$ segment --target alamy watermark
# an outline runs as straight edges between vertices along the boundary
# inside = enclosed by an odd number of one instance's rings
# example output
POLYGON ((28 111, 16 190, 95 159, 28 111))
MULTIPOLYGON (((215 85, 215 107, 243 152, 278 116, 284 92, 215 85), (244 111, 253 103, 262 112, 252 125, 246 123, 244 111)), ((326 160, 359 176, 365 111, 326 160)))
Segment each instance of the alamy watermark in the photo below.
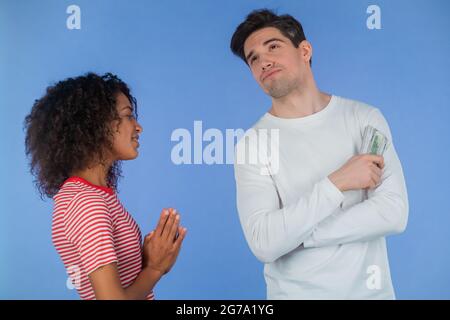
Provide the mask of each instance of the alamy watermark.
POLYGON ((381 25, 381 10, 379 6, 377 5, 369 5, 366 11, 367 14, 370 14, 366 21, 366 25, 369 30, 379 30, 382 28, 381 25))
POLYGON ((79 266, 77 265, 72 265, 67 268, 68 277, 66 281, 66 285, 67 289, 71 290, 75 289, 79 290, 81 287, 81 270, 79 266))
POLYGON ((202 121, 194 121, 193 126, 193 132, 185 128, 180 128, 174 129, 171 135, 171 141, 177 143, 172 147, 171 154, 171 160, 173 164, 180 165, 205 164, 209 165, 232 164, 248 164, 260 167, 260 175, 273 175, 277 173, 279 168, 279 129, 250 129, 245 132, 243 129, 227 129, 223 132, 216 128, 210 128, 204 131, 202 121))
POLYGON ((77 5, 69 5, 66 10, 66 13, 70 15, 66 18, 66 25, 67 29, 72 30, 80 30, 81 28, 81 8, 77 5))
MULTIPOLYGON (((79 5, 72 4, 66 8, 66 12, 69 16, 66 19, 66 25, 67 29, 72 30, 81 30, 81 9, 79 5)), ((377 30, 381 29, 381 10, 378 5, 372 4, 367 7, 366 13, 371 15, 366 18, 366 25, 369 30, 377 30)))
POLYGON ((368 265, 366 272, 369 276, 366 280, 366 285, 369 290, 380 290, 381 288, 381 270, 379 266, 377 265, 370 265, 369 267, 368 265))

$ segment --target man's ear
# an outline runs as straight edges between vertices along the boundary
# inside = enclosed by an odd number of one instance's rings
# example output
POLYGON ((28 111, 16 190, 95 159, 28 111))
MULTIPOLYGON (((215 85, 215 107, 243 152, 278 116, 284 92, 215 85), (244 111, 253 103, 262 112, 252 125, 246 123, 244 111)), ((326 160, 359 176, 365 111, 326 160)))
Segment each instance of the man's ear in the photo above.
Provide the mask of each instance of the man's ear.
POLYGON ((312 57, 313 50, 312 46, 310 42, 306 40, 303 40, 299 45, 299 47, 298 47, 301 58, 304 62, 309 64, 309 62, 312 57))

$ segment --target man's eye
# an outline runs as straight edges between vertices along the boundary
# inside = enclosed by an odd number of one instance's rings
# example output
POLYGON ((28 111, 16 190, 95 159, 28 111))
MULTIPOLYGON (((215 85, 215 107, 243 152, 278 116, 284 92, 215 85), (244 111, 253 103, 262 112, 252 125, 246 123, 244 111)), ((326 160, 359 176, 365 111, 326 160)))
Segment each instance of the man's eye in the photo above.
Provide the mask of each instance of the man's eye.
POLYGON ((270 47, 270 49, 274 49, 278 47, 280 47, 276 44, 272 44, 270 47))
POLYGON ((255 60, 256 62, 257 57, 252 57, 250 61, 251 65, 255 60))

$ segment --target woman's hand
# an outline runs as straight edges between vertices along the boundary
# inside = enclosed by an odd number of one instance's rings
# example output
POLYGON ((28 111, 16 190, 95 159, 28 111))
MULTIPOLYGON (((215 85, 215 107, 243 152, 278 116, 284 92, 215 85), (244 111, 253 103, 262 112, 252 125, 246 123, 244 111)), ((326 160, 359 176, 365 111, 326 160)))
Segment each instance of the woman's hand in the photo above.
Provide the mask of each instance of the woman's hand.
POLYGON ((175 209, 169 208, 171 209, 164 209, 161 214, 157 227, 145 237, 143 250, 144 262, 144 268, 149 268, 165 274, 170 271, 177 258, 183 241, 186 234, 187 230, 179 225, 180 221, 180 216, 175 209))

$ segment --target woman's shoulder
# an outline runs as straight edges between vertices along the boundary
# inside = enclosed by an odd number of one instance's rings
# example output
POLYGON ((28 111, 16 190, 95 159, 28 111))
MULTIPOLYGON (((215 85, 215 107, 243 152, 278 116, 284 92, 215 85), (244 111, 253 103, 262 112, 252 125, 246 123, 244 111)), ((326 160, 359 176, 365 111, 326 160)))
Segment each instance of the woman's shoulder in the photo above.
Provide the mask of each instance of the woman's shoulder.
POLYGON ((66 181, 61 187, 55 196, 53 197, 54 201, 54 214, 67 213, 71 212, 74 213, 81 211, 87 207, 92 207, 94 206, 106 212, 108 211, 108 202, 104 194, 98 190, 74 181, 66 181))

